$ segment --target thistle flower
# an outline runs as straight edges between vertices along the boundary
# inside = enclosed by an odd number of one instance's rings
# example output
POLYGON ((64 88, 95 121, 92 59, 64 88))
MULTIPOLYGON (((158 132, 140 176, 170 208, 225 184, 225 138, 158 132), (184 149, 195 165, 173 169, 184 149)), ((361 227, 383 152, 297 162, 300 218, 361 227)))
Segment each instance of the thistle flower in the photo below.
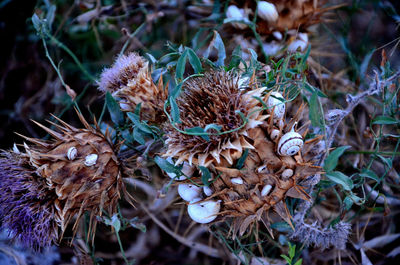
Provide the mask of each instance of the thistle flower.
POLYGON ((141 114, 142 118, 152 123, 162 123, 166 118, 163 109, 164 103, 167 98, 167 88, 163 87, 162 78, 157 86, 154 84, 151 76, 148 71, 148 62, 142 57, 135 53, 131 53, 129 54, 118 57, 111 68, 106 68, 101 75, 99 85, 99 89, 104 92, 110 92, 111 94, 119 99, 120 106, 123 111, 134 112, 138 104, 141 104, 141 114))
MULTIPOLYGON (((280 100, 285 98, 278 92, 270 92, 263 96, 266 106, 270 107, 266 113, 257 112, 250 126, 228 136, 220 135, 203 142, 201 137, 182 134, 172 129, 167 133, 168 155, 175 156, 179 159, 177 164, 186 159, 198 165, 208 166, 212 176, 210 183, 208 194, 196 194, 197 199, 201 199, 200 203, 210 201, 219 202, 218 211, 203 220, 193 219, 197 222, 205 223, 232 218, 232 235, 243 235, 256 221, 262 221, 270 232, 271 215, 274 212, 292 226, 292 218, 286 206, 285 199, 289 197, 305 200, 310 200, 309 196, 299 182, 307 177, 321 172, 321 168, 313 165, 314 156, 309 153, 320 138, 316 138, 303 142, 306 132, 306 128, 301 128, 302 135, 296 131, 296 125, 300 123, 304 106, 298 107, 295 113, 285 113, 285 103, 280 100), (236 166, 241 158, 242 168, 232 168, 232 164, 236 166), (229 149, 223 149, 229 139, 229 149), (226 150, 230 155, 227 160, 225 153, 226 150), (242 147, 235 149, 231 145, 242 147), (242 153, 247 147, 247 154, 242 153), (199 147, 206 151, 200 152, 199 147), (199 162, 195 163, 195 157, 199 162), (221 153, 221 157, 216 156, 221 153)), ((215 72, 201 79, 194 80, 188 84, 178 103, 181 112, 182 124, 181 129, 213 123, 217 124, 223 128, 230 129, 227 125, 234 124, 234 128, 238 128, 240 119, 234 123, 234 110, 238 109, 247 114, 257 106, 256 102, 251 101, 249 95, 260 95, 266 89, 253 87, 249 92, 244 93, 237 90, 231 75, 215 72), (246 98, 248 104, 241 103, 242 96, 246 98)), ((183 182, 190 183, 195 182, 199 185, 203 184, 200 171, 192 175, 190 182, 186 180, 183 182)))
POLYGON ((50 129, 38 123, 36 123, 53 137, 49 142, 33 138, 23 137, 34 145, 24 144, 25 152, 3 152, 0 162, 0 191, 2 195, 0 202, 0 220, 3 227, 9 230, 10 234, 35 249, 46 247, 60 239, 69 224, 74 220, 73 230, 75 235, 82 215, 86 212, 90 212, 90 222, 88 235, 94 236, 96 225, 96 215, 101 216, 103 208, 111 214, 115 213, 122 186, 121 167, 111 145, 108 132, 104 135, 97 129, 91 127, 80 114, 81 121, 84 125, 85 129, 77 129, 60 120, 61 125, 50 123, 58 128, 58 132, 50 129))
POLYGON ((231 165, 234 159, 239 158, 245 148, 255 149, 246 139, 248 130, 259 125, 267 117, 260 114, 260 107, 257 112, 257 105, 260 103, 252 96, 260 96, 264 88, 259 89, 257 88, 249 92, 245 92, 239 89, 239 78, 230 73, 220 71, 207 73, 202 77, 197 77, 190 80, 184 84, 182 94, 177 100, 177 104, 179 109, 182 122, 176 125, 179 130, 183 130, 198 127, 204 128, 208 125, 213 124, 220 127, 220 134, 214 129, 210 129, 209 141, 200 136, 195 136, 183 133, 177 130, 171 125, 166 126, 166 132, 168 149, 164 156, 177 158, 176 165, 188 160, 190 166, 193 163, 202 166, 209 166, 211 163, 218 164, 226 162, 231 165), (240 115, 239 112, 248 119, 247 123, 240 115))

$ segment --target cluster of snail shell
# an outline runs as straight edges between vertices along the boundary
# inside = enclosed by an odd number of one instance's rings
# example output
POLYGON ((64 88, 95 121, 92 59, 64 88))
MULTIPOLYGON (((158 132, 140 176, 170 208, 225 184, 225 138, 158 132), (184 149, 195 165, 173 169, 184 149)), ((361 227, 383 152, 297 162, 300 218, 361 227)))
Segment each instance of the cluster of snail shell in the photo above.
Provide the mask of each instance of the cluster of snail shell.
MULTIPOLYGON (((303 145, 303 140, 301 135, 293 130, 295 126, 294 124, 290 131, 282 135, 281 134, 284 124, 283 120, 285 115, 286 108, 284 103, 285 99, 279 92, 271 92, 266 103, 267 105, 268 111, 274 122, 274 129, 271 130, 270 135, 271 140, 278 143, 277 144, 276 152, 281 156, 292 156, 297 154, 301 149, 303 145)), ((198 223, 205 224, 214 221, 217 217, 221 207, 221 200, 206 199, 213 194, 212 188, 205 186, 201 187, 193 183, 178 184, 178 193, 181 198, 188 202, 188 213, 192 220, 198 223)), ((190 166, 188 162, 183 162, 181 171, 184 175, 178 176, 174 173, 167 173, 169 177, 179 181, 185 180, 193 175, 195 171, 194 166, 190 166)), ((285 169, 281 174, 283 179, 287 179, 294 175, 293 169, 285 169)), ((273 187, 270 185, 265 185, 261 192, 262 196, 267 196, 273 187)), ((242 178, 232 178, 231 181, 233 185, 241 185, 244 183, 242 178)), ((167 158, 170 163, 174 163, 171 157, 167 158)))

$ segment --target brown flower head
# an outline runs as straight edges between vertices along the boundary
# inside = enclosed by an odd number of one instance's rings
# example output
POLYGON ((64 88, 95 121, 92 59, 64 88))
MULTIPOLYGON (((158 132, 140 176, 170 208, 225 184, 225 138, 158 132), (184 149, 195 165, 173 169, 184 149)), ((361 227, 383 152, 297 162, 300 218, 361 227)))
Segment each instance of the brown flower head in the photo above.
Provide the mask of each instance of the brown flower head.
POLYGON ((165 121, 166 118, 163 109, 164 103, 168 95, 167 88, 163 87, 162 78, 157 86, 154 84, 151 76, 148 71, 148 62, 142 57, 135 53, 130 53, 130 54, 120 56, 114 63, 112 67, 104 70, 101 76, 99 84, 99 89, 104 92, 110 92, 111 94, 119 99, 120 106, 123 111, 134 112, 138 104, 141 104, 141 112, 142 118, 152 123, 159 123, 165 121))
POLYGON ((89 235, 93 236, 96 228, 96 216, 101 216, 103 209, 112 214, 116 212, 116 208, 122 186, 121 168, 110 141, 108 133, 104 135, 97 129, 92 127, 79 115, 85 129, 77 129, 60 120, 61 125, 50 123, 57 128, 58 132, 36 123, 52 136, 53 140, 47 141, 25 137, 25 139, 34 144, 29 146, 25 144, 25 152, 6 152, 1 159, 1 179, 0 190, 3 195, 0 200, 1 222, 15 237, 19 238, 32 247, 37 249, 47 246, 61 238, 67 226, 74 220, 73 229, 76 233, 80 219, 85 212, 89 212, 90 218, 89 235))
MULTIPOLYGON (((267 94, 264 98, 267 106, 273 103, 280 102, 268 111, 270 116, 259 125, 246 130, 245 140, 252 148, 242 156, 231 156, 232 161, 225 160, 217 165, 208 167, 213 177, 208 188, 198 192, 195 187, 190 189, 187 193, 193 196, 189 199, 182 198, 189 201, 188 212, 196 222, 208 223, 213 221, 217 222, 233 216, 232 235, 243 235, 256 221, 262 221, 271 233, 270 224, 274 212, 290 224, 292 223, 290 214, 286 206, 285 199, 289 197, 309 200, 309 196, 300 182, 311 176, 321 172, 321 168, 313 165, 316 159, 315 149, 320 138, 316 138, 303 142, 306 132, 308 123, 302 121, 304 106, 290 107, 286 106, 287 111, 278 120, 274 114, 276 110, 286 110, 281 107, 282 102, 277 100, 279 94, 275 92, 267 94), (210 207, 211 216, 204 216, 205 207, 210 207), (232 165, 237 166, 240 158, 242 162, 240 168, 233 168, 232 165), (303 126, 296 131, 296 126, 302 122, 303 126), (199 203, 202 208, 198 208, 199 203)), ((195 186, 190 182, 194 181, 199 185, 204 185, 199 171, 191 176, 191 181, 185 181, 188 185, 195 186)))
POLYGON ((266 117, 260 114, 259 102, 252 96, 261 96, 263 89, 255 89, 247 93, 240 89, 238 83, 239 79, 231 73, 220 71, 207 73, 201 77, 196 77, 190 80, 183 85, 183 92, 177 100, 177 104, 180 112, 181 123, 174 125, 181 131, 196 127, 206 128, 207 125, 213 124, 220 127, 219 133, 216 129, 208 129, 209 139, 199 136, 182 133, 171 125, 167 126, 166 131, 168 149, 165 156, 177 158, 176 164, 186 161, 202 166, 208 166, 213 163, 218 164, 225 162, 232 164, 234 159, 239 158, 245 148, 254 148, 246 139, 247 131, 262 123, 266 117), (247 120, 246 122, 239 113, 240 111, 247 120))

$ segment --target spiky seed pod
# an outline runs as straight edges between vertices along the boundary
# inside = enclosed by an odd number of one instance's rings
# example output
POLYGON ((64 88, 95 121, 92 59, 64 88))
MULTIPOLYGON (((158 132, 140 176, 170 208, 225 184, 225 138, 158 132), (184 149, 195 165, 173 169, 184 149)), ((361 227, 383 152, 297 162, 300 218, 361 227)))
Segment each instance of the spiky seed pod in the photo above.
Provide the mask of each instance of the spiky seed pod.
POLYGON ((60 120, 60 125, 51 122, 59 131, 52 130, 38 123, 36 123, 54 138, 48 142, 33 138, 23 137, 34 145, 25 145, 25 153, 5 152, 1 158, 0 187, 1 197, 0 202, 1 222, 15 237, 19 238, 35 249, 41 248, 57 242, 63 234, 68 224, 74 221, 73 230, 75 235, 82 216, 87 211, 90 215, 90 222, 88 236, 94 236, 97 221, 96 216, 101 216, 104 208, 110 215, 116 212, 117 201, 120 197, 120 191, 123 187, 120 164, 114 152, 108 132, 104 136, 99 129, 91 127, 80 114, 79 117, 84 125, 84 129, 78 129, 60 120))
MULTIPOLYGON (((211 181, 210 187, 213 193, 202 201, 206 202, 207 200, 221 201, 218 216, 214 221, 217 222, 229 217, 233 217, 232 236, 243 235, 256 222, 261 220, 270 232, 270 227, 272 212, 276 213, 291 225, 291 217, 284 200, 288 197, 309 200, 309 196, 299 182, 307 177, 322 172, 321 168, 313 165, 313 156, 308 153, 321 138, 316 138, 305 142, 301 149, 297 153, 281 155, 278 149, 278 145, 283 136, 295 129, 295 125, 300 119, 304 106, 297 108, 297 113, 286 113, 283 119, 284 125, 278 128, 271 114, 261 125, 247 130, 246 139, 254 149, 249 150, 242 169, 233 168, 226 161, 214 167, 210 165, 210 170, 216 178, 211 181), (271 132, 279 131, 272 140, 271 132)), ((202 180, 194 174, 191 179, 201 186, 202 180)), ((268 93, 264 98, 265 103, 272 94, 268 93)), ((306 133, 304 129, 301 137, 303 140, 306 133)), ((239 158, 235 158, 233 162, 234 166, 239 158)))
POLYGON ((119 99, 120 106, 123 111, 134 112, 138 104, 141 104, 141 114, 142 118, 150 122, 159 124, 166 120, 166 117, 163 110, 164 103, 168 96, 167 88, 163 87, 162 78, 156 87, 148 70, 148 62, 142 57, 135 53, 129 53, 131 54, 119 56, 110 68, 105 69, 101 75, 99 85, 99 89, 104 92, 108 91, 114 96, 119 99))
POLYGON ((190 80, 184 84, 181 96, 177 99, 177 103, 180 113, 181 123, 175 125, 182 131, 190 128, 199 127, 204 128, 208 125, 212 124, 220 126, 222 134, 213 129, 209 129, 209 140, 204 139, 203 137, 190 135, 180 132, 170 125, 166 126, 166 133, 168 150, 164 156, 177 158, 176 164, 180 164, 184 161, 188 161, 191 166, 192 163, 202 166, 224 163, 232 164, 234 160, 241 156, 244 148, 255 149, 246 139, 248 130, 261 124, 266 117, 260 114, 259 102, 252 96, 260 96, 264 88, 258 88, 254 87, 249 93, 239 89, 238 78, 231 73, 220 71, 208 72, 202 77, 197 77, 190 80), (247 124, 238 113, 239 110, 248 120, 247 124))

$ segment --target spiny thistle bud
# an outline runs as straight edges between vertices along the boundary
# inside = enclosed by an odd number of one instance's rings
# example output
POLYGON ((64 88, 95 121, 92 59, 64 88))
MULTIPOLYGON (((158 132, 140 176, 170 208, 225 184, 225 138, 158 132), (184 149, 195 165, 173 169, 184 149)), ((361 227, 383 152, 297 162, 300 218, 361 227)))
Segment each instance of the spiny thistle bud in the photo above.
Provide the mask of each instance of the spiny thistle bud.
MULTIPOLYGON (((217 222, 233 216, 233 223, 231 231, 233 236, 242 235, 257 221, 262 221, 271 232, 269 225, 272 221, 272 210, 292 226, 292 219, 285 202, 287 197, 309 200, 309 196, 299 182, 310 176, 321 172, 321 168, 313 165, 315 156, 309 154, 320 138, 315 138, 304 142, 304 138, 307 132, 305 128, 301 129, 302 133, 296 132, 296 125, 301 123, 302 113, 304 106, 298 107, 296 113, 287 113, 295 108, 285 108, 285 97, 278 92, 270 92, 261 97, 268 107, 265 114, 258 111, 251 122, 252 126, 245 127, 237 132, 226 135, 210 136, 210 141, 203 141, 201 137, 182 134, 171 128, 167 134, 168 156, 175 156, 178 160, 177 164, 184 160, 195 163, 195 156, 199 162, 194 164, 208 167, 211 178, 207 180, 209 184, 208 192, 199 193, 190 203, 190 216, 193 216, 192 208, 196 205, 210 201, 218 204, 208 216, 196 217, 194 221, 202 223, 217 222), (223 149, 228 141, 239 148, 223 149), (226 158, 226 149, 231 156, 226 158)), ((252 97, 245 97, 249 95, 260 95, 266 89, 256 87, 245 93, 237 90, 235 86, 236 82, 232 75, 215 72, 199 79, 195 79, 188 84, 184 93, 178 102, 182 116, 182 125, 181 129, 215 123, 227 130, 238 127, 242 121, 236 118, 234 110, 238 109, 247 115, 253 111, 257 104, 252 97), (229 124, 235 125, 230 128, 229 124), (242 101, 244 96, 246 100, 242 101)), ((200 186, 204 185, 203 171, 194 173, 189 181, 182 181, 192 185, 192 181, 200 186)))
POLYGON ((37 250, 56 242, 61 238, 69 223, 74 222, 73 229, 75 235, 80 219, 85 212, 89 212, 90 220, 88 236, 93 236, 96 228, 96 216, 101 216, 104 208, 110 215, 116 212, 117 201, 120 197, 120 191, 123 186, 120 164, 113 150, 108 132, 104 136, 99 130, 92 127, 79 115, 85 129, 77 129, 60 120, 61 125, 49 122, 59 130, 58 132, 36 123, 55 139, 47 141, 22 136, 34 145, 24 144, 25 152, 3 152, 0 161, 0 191, 2 195, 0 201, 0 222, 4 228, 8 229, 11 235, 37 250))
POLYGON ((211 163, 218 164, 226 162, 231 165, 234 159, 239 158, 245 148, 253 149, 254 148, 245 138, 249 129, 253 128, 259 125, 267 117, 260 114, 259 102, 252 96, 261 96, 263 89, 255 88, 249 92, 245 92, 239 88, 239 78, 230 73, 214 71, 206 74, 202 77, 197 77, 190 80, 184 84, 182 95, 177 99, 177 103, 180 113, 181 123, 175 124, 176 128, 171 125, 166 126, 166 132, 168 149, 165 156, 177 158, 176 165, 184 161, 188 161, 190 165, 194 164, 202 166, 209 166, 211 163), (195 136, 180 132, 187 129, 198 127, 204 128, 212 124, 214 125, 213 129, 207 130, 210 134, 208 140, 201 136, 195 136), (220 128, 219 133, 215 128, 220 128), (247 121, 243 118, 247 116, 247 121))
POLYGON ((105 69, 101 75, 99 85, 99 89, 104 92, 110 92, 111 94, 119 99, 120 106, 123 111, 134 112, 138 104, 141 104, 141 112, 142 118, 152 123, 159 123, 165 121, 166 118, 163 109, 164 103, 167 98, 167 88, 162 87, 164 86, 161 78, 158 86, 155 85, 149 72, 148 71, 148 62, 142 57, 135 53, 131 53, 129 54, 118 57, 111 68, 105 69))

